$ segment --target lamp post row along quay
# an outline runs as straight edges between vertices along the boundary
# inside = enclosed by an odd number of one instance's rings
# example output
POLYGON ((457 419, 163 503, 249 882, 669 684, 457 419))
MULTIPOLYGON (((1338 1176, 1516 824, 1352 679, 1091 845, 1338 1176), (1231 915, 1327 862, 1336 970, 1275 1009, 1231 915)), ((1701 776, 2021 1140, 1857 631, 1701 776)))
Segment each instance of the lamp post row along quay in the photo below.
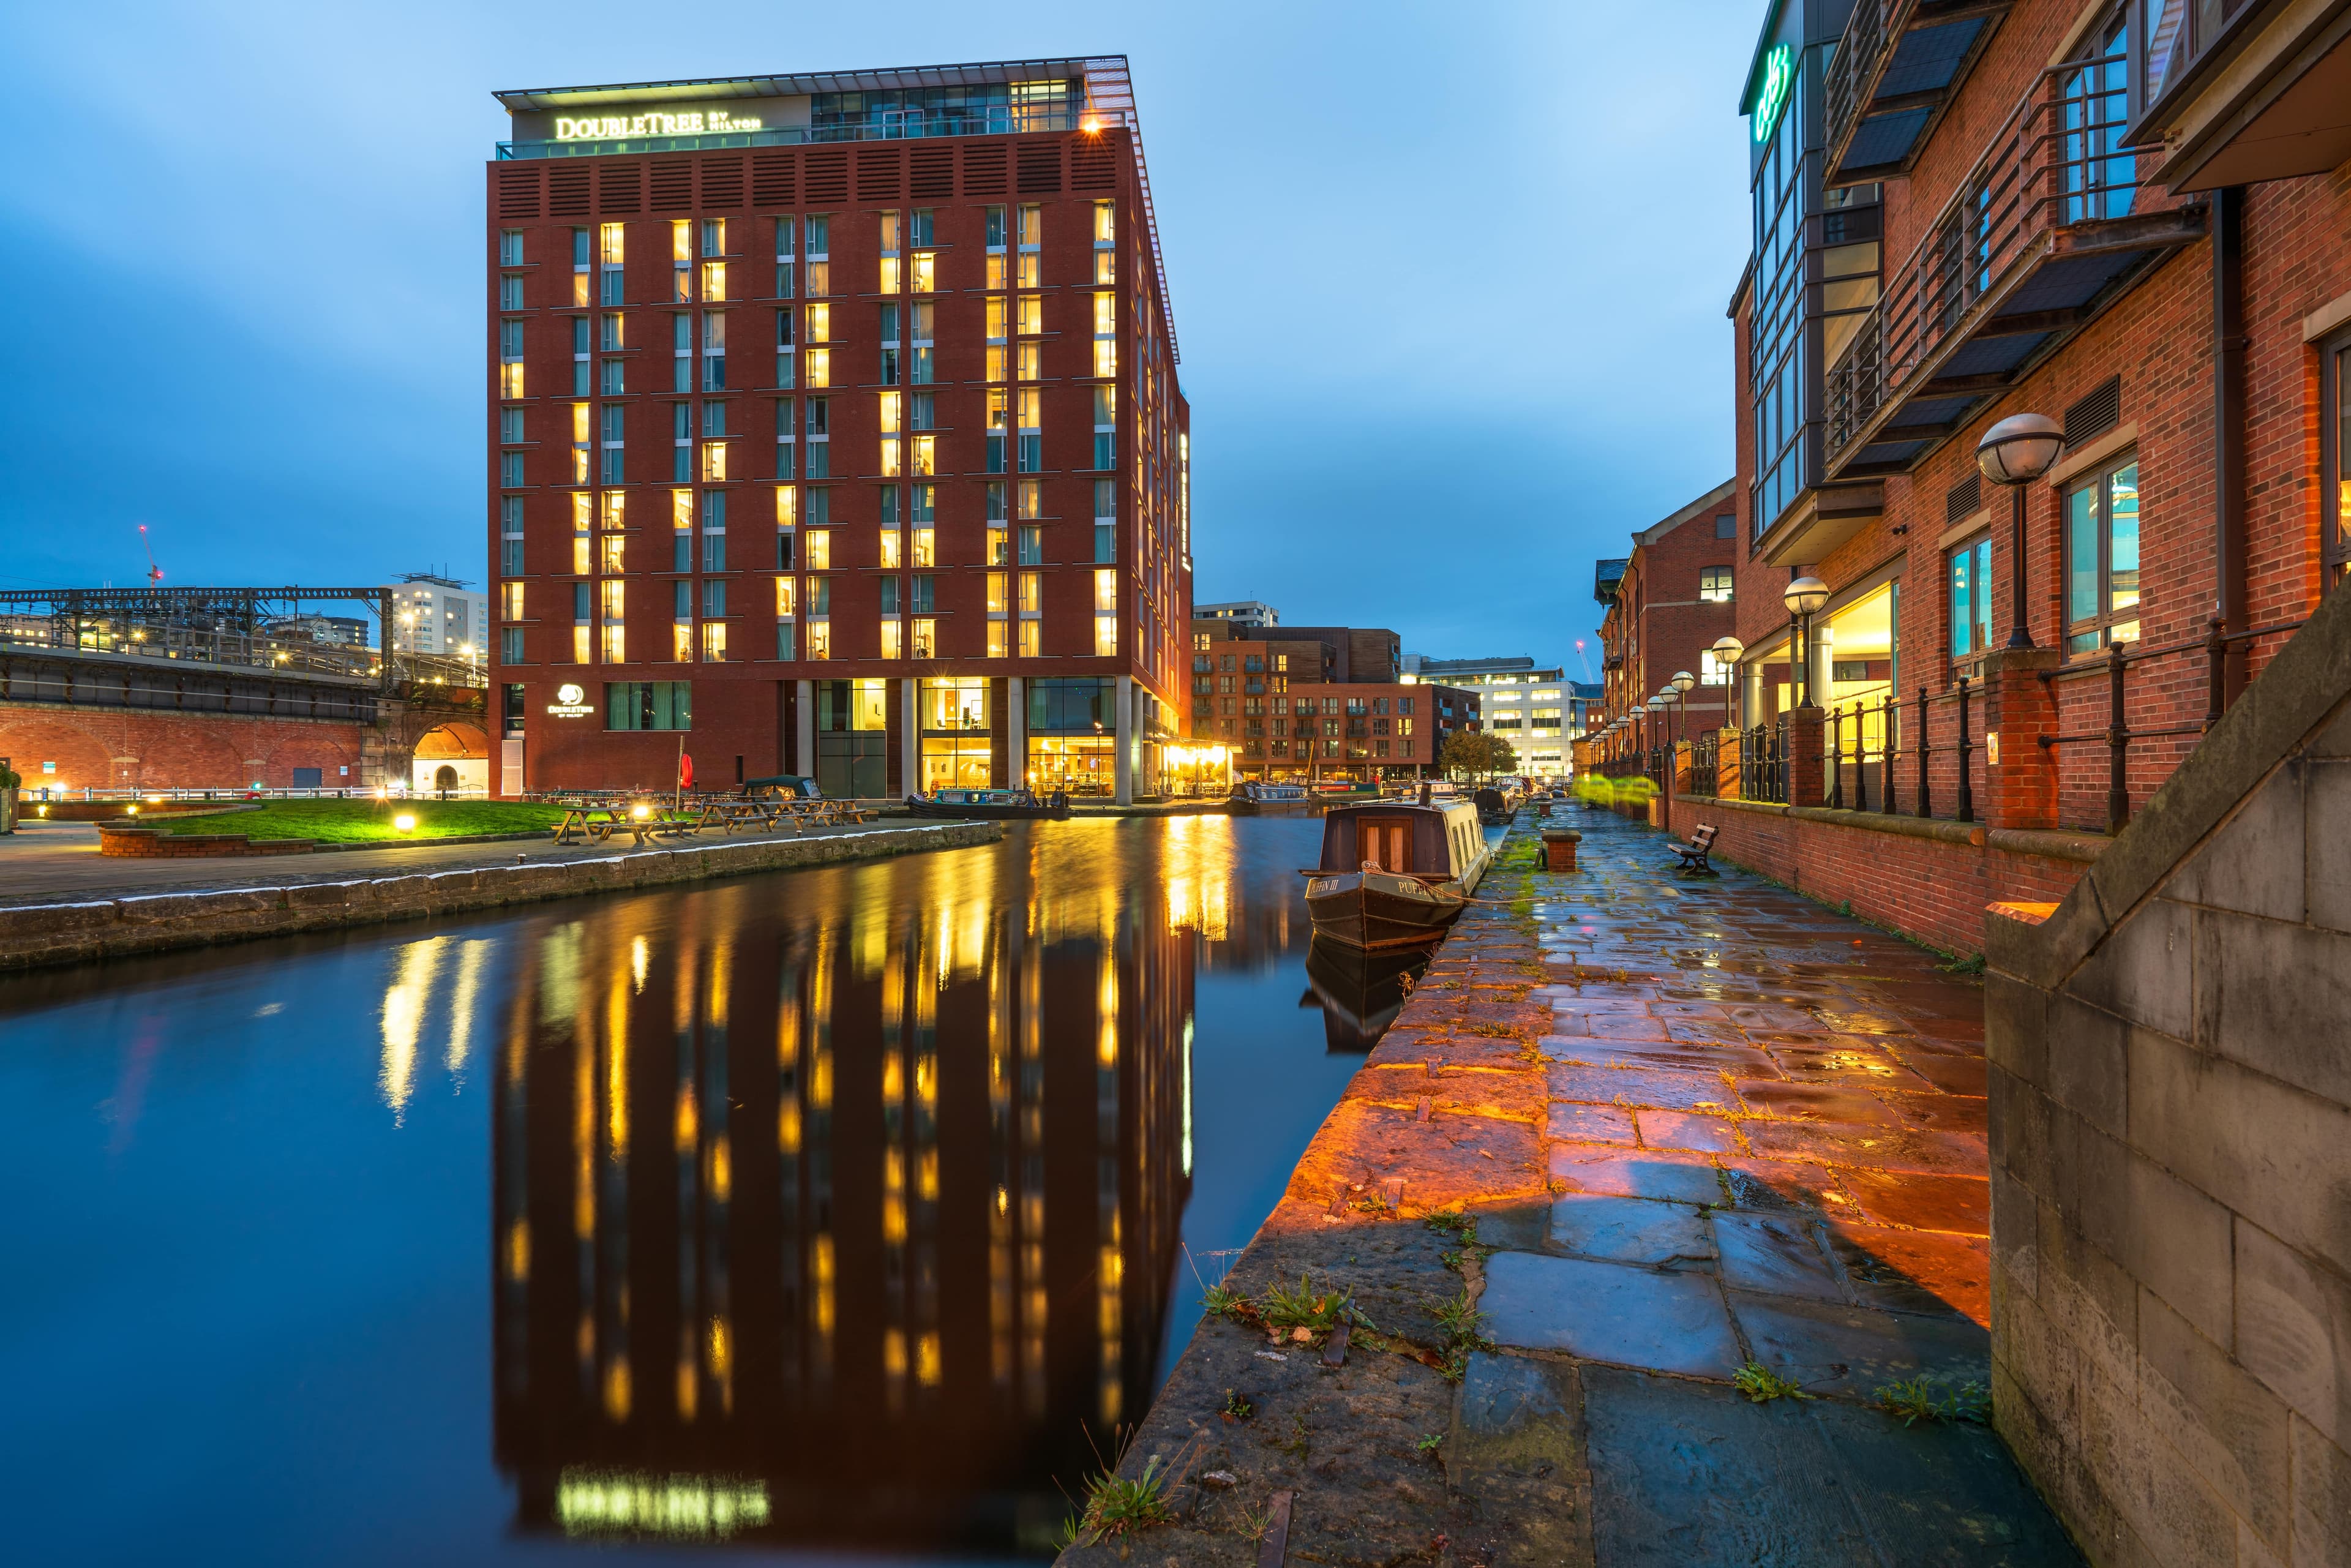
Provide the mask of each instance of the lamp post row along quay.
MULTIPOLYGON (((2029 487, 2047 473, 2064 446, 2064 430, 2058 422, 2042 413, 2022 413, 1995 423, 1981 437, 1975 455, 1982 477, 2011 492, 2011 557, 2012 625, 2005 648, 2028 651, 2035 646, 2030 631, 2026 574, 2029 487)), ((1808 575, 1793 579, 1783 592, 1782 601, 1791 617, 1791 685, 1797 707, 1822 706, 1811 668, 1813 657, 1811 621, 1827 603, 1832 591, 1823 580, 1808 575)), ((1719 661, 1735 667, 1746 650, 1737 638, 1725 636, 1711 650, 1719 661)))

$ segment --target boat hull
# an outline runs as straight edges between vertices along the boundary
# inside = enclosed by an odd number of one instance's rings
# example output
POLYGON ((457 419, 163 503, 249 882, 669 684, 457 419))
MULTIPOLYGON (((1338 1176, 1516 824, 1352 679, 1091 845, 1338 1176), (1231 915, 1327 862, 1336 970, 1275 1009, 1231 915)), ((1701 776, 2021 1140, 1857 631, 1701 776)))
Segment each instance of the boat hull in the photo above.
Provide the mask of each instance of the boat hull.
POLYGON ((953 821, 1012 820, 1070 820, 1071 810, 1065 807, 978 804, 946 805, 918 798, 909 798, 905 803, 912 814, 920 817, 953 821))
POLYGON ((1341 946, 1362 952, 1386 952, 1428 946, 1439 941, 1466 907, 1467 894, 1458 881, 1427 883, 1416 878, 1379 872, 1360 872, 1315 876, 1309 881, 1306 898, 1315 934, 1341 946))

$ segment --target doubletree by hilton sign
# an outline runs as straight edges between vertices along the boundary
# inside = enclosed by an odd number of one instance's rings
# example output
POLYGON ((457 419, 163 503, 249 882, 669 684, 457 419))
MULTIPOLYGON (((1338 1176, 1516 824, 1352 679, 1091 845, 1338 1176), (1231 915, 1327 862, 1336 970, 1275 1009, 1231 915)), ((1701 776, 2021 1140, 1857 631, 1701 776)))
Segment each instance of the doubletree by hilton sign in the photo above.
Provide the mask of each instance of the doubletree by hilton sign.
POLYGON ((557 702, 548 705, 546 711, 551 716, 565 717, 590 716, 596 710, 585 701, 585 693, 580 685, 574 684, 564 684, 558 688, 557 702))
POLYGON ((626 117, 554 118, 554 136, 557 141, 756 131, 762 129, 762 120, 734 115, 723 110, 676 113, 650 113, 626 117))

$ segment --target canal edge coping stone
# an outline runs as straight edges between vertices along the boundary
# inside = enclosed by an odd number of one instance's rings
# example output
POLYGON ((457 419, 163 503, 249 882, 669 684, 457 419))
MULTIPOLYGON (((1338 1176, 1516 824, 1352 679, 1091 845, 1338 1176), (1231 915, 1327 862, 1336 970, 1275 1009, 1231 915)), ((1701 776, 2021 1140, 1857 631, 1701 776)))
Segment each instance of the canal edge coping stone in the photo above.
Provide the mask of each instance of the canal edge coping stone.
POLYGON ((1002 824, 993 821, 914 826, 823 836, 646 850, 589 860, 475 867, 329 883, 158 893, 0 910, 0 973, 274 936, 369 925, 604 892, 623 891, 766 871, 840 863, 996 842, 1003 837, 1002 824))

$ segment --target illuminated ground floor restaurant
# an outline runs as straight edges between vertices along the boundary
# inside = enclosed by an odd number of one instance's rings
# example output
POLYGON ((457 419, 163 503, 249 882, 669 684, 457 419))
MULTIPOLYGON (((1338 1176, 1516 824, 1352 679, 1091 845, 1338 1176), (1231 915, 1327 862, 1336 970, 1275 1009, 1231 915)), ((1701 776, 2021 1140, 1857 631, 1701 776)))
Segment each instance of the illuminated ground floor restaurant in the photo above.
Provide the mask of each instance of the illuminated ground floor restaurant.
POLYGON ((916 707, 920 730, 921 789, 928 792, 946 788, 996 788, 995 747, 991 739, 991 679, 981 676, 923 678, 916 684, 916 707))
POLYGON ((1072 794, 1113 794, 1116 787, 1117 681, 1109 677, 1031 678, 1025 683, 1026 786, 1041 795, 1061 790, 1072 794))

